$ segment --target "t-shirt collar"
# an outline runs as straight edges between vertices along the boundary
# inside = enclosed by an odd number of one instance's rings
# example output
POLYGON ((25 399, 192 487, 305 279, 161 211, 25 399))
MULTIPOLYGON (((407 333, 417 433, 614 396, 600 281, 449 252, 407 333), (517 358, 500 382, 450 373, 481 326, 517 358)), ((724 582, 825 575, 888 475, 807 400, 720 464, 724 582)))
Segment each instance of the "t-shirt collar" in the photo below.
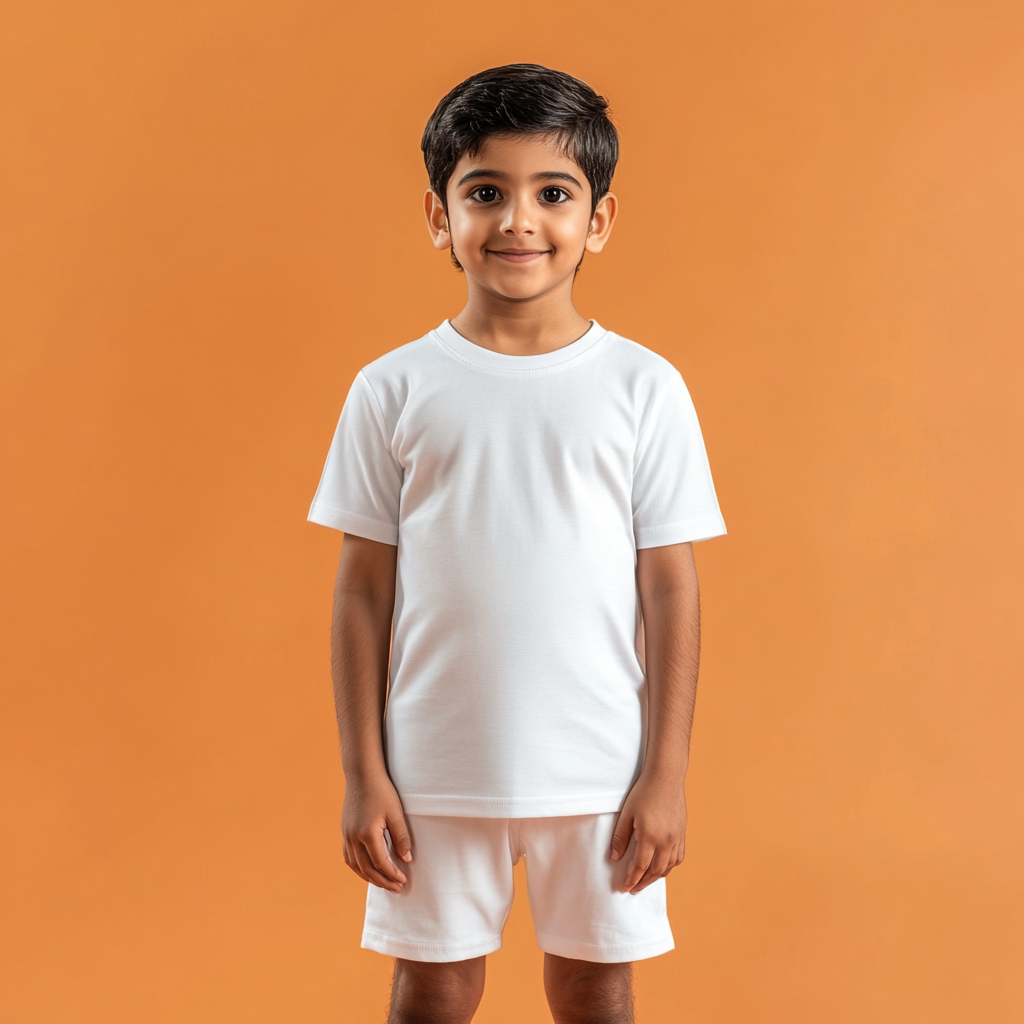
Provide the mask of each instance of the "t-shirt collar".
POLYGON ((571 361, 590 349, 608 333, 595 320, 591 320, 591 326, 582 337, 567 345, 549 352, 533 355, 519 356, 496 352, 476 344, 463 337, 446 319, 434 332, 439 341, 463 360, 484 368, 506 371, 527 371, 550 367, 571 361))

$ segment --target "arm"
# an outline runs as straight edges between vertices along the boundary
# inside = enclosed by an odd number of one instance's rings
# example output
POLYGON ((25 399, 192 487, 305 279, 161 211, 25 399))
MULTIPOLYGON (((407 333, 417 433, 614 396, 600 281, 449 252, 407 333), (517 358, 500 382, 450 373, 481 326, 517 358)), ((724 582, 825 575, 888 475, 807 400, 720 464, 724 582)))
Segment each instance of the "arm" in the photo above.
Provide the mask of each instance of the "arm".
POLYGON ((689 741, 696 695, 700 644, 699 591, 691 543, 685 543, 637 550, 637 578, 644 624, 649 717, 647 747, 642 773, 625 801, 612 840, 612 858, 617 861, 625 851, 634 830, 636 834, 635 850, 622 890, 638 892, 682 863, 685 846, 686 809, 683 785, 688 763, 689 741))
POLYGON ((389 858, 384 833, 387 828, 398 856, 405 862, 411 861, 410 841, 400 799, 386 771, 383 744, 383 721, 386 697, 391 629, 394 608, 397 547, 349 534, 345 534, 335 585, 332 630, 332 677, 346 786, 342 819, 345 862, 367 882, 398 892, 404 885, 407 877, 389 858))

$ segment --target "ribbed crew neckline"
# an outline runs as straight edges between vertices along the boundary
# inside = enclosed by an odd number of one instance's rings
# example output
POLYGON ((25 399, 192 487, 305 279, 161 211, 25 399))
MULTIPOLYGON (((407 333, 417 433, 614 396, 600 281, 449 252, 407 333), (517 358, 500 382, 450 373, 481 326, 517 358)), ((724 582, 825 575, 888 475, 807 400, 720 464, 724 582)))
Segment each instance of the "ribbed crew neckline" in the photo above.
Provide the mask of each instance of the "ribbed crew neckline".
POLYGON ((592 319, 591 326, 585 334, 572 343, 549 352, 533 355, 519 356, 496 352, 476 344, 463 337, 446 319, 433 333, 441 343, 462 360, 482 368, 504 372, 525 372, 552 367, 571 361, 592 348, 609 333, 592 319))

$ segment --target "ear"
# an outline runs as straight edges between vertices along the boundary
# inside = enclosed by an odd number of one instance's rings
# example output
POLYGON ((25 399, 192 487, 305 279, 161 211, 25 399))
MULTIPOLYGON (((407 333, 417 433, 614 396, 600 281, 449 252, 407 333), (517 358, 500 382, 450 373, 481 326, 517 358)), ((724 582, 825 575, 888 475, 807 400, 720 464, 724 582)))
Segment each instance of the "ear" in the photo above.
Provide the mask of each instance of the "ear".
POLYGON ((586 252, 598 253, 602 251, 611 233, 617 214, 618 202, 614 193, 608 192, 599 201, 592 217, 590 233, 588 235, 585 247, 586 252))
POLYGON ((428 227, 434 247, 441 250, 449 249, 451 245, 451 239, 447 217, 442 200, 431 188, 424 193, 424 210, 428 227))

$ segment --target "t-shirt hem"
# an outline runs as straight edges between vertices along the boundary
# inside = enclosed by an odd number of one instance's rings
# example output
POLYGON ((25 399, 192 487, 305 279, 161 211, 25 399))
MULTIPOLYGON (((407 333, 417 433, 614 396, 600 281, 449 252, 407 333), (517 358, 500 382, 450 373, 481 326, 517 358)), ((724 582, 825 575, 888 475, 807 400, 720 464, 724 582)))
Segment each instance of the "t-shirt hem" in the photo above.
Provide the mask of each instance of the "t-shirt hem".
POLYGON ((446 816, 495 818, 533 818, 607 813, 620 810, 626 795, 622 790, 614 790, 579 796, 535 797, 489 797, 400 793, 403 807, 407 814, 446 816))
POLYGON ((659 526, 634 528, 635 541, 638 549, 704 540, 723 535, 727 532, 724 522, 720 516, 707 516, 659 526))
POLYGON ((307 517, 308 521, 376 541, 397 546, 399 533, 398 527, 349 512, 322 502, 314 502, 307 517))

